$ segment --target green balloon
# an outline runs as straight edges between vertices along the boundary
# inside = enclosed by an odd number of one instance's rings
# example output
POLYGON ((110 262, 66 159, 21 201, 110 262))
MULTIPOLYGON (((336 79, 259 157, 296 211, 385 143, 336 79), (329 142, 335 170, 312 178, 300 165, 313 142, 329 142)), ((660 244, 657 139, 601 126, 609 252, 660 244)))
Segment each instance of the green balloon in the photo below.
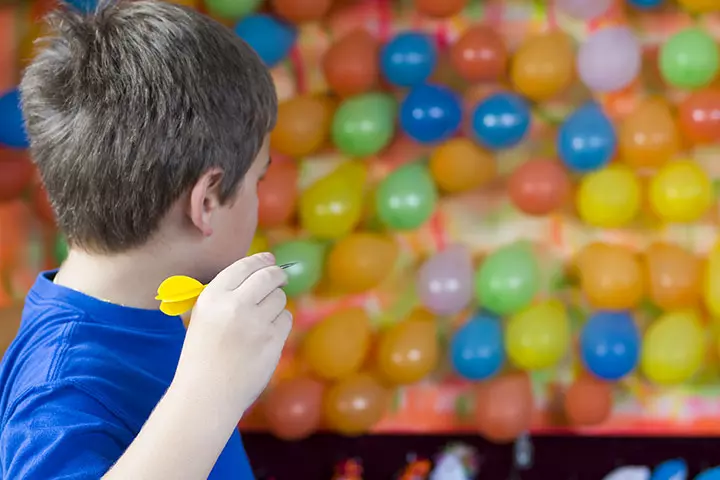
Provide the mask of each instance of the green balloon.
POLYGON ((205 2, 208 12, 218 17, 229 20, 237 20, 256 11, 262 3, 262 0, 206 0, 205 2))
POLYGON ((296 240, 279 244, 272 249, 278 265, 290 263, 296 263, 285 270, 288 276, 288 284, 283 288, 288 297, 298 296, 312 291, 321 279, 324 265, 325 247, 320 243, 315 241, 301 240, 296 240))
POLYGON ((66 240, 63 235, 58 235, 55 242, 54 247, 54 253, 56 261, 59 264, 63 263, 67 257, 69 249, 66 240))
POLYGON ((489 256, 483 263, 477 272, 475 278, 475 285, 476 295, 481 306, 499 315, 509 315, 519 311, 531 303, 539 288, 540 278, 540 268, 530 245, 524 242, 519 242, 501 248, 489 256))
POLYGON ((700 28, 690 28, 673 35, 662 47, 660 53, 660 70, 666 82, 676 87, 693 89, 702 87, 711 83, 720 68, 720 50, 712 37, 700 28))
POLYGON ((389 95, 378 93, 369 93, 347 99, 339 106, 334 116, 332 126, 332 138, 334 143, 341 152, 352 157, 362 157, 374 155, 386 147, 392 139, 394 134, 397 105, 395 100, 389 95))
POLYGON ((438 196, 437 188, 427 167, 420 163, 411 163, 403 166, 390 173, 380 184, 376 192, 376 211, 381 222, 388 228, 399 230, 410 230, 418 228, 430 218, 435 209, 438 196))

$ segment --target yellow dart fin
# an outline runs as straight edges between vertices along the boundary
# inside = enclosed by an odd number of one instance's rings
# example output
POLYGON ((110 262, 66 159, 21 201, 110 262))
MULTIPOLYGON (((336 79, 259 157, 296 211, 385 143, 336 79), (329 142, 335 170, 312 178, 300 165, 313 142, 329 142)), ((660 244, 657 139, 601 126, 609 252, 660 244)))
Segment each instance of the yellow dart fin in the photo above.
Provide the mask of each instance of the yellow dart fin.
POLYGON ((204 288, 203 284, 197 280, 187 276, 178 275, 170 277, 163 281, 158 288, 156 299, 166 302, 178 302, 195 298, 200 295, 204 288))
POLYGON ((175 302, 162 302, 160 305, 160 310, 167 315, 172 316, 178 316, 183 314, 191 310, 194 306, 196 302, 197 298, 192 298, 192 299, 175 302))

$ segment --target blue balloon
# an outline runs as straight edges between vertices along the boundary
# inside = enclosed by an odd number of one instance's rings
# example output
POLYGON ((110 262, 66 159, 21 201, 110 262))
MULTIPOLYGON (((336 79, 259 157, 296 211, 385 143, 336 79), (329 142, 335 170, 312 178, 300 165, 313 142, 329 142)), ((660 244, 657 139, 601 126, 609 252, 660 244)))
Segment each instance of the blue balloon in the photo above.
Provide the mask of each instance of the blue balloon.
POLYGON ((713 468, 705 470, 696 476, 694 480, 720 480, 720 467, 713 467, 713 468))
POLYGON ((499 372, 504 363, 505 359, 503 332, 500 320, 494 316, 484 313, 479 313, 474 316, 462 327, 456 331, 450 346, 450 354, 453 367, 459 375, 469 380, 482 380, 490 378, 499 372))
POLYGON ((649 9, 657 7, 663 4, 665 0, 628 0, 631 5, 638 8, 645 9, 649 9))
POLYGON ((595 313, 589 318, 580 335, 580 351, 583 362, 590 372, 601 379, 610 380, 618 380, 633 370, 637 364, 639 358, 641 338, 640 333, 630 313, 622 311, 600 311, 595 313))
POLYGON ((423 33, 413 32, 405 32, 399 34, 383 47, 381 54, 381 70, 388 82, 396 86, 405 87, 411 87, 425 82, 433 72, 437 63, 437 51, 433 42, 429 36, 423 33))
POLYGON ((566 118, 559 131, 558 138, 558 148, 559 156, 569 169, 583 173, 592 171, 603 167, 609 163, 615 154, 617 142, 616 132, 611 122, 598 105, 590 103, 581 107, 566 118))
POLYGON ((13 89, 6 93, 0 97, 0 144, 13 148, 24 149, 29 147, 29 143, 20 106, 20 97, 18 89, 13 89))
POLYGON ((402 103, 400 109, 400 125, 408 136, 420 143, 427 144, 442 141, 452 137, 459 128, 462 120, 462 107, 459 99, 455 93, 447 87, 426 84, 415 87, 411 90, 402 103))
POLYGON ((235 27, 235 33, 253 48, 264 63, 269 67, 273 67, 279 63, 288 56, 297 38, 297 32, 295 28, 266 14, 251 14, 239 21, 235 27))
POLYGON ((687 480, 688 470, 686 462, 681 459, 675 459, 673 460, 665 461, 656 467, 649 480, 687 480))
POLYGON ((474 110, 472 120, 472 126, 475 136, 481 144, 490 149, 499 149, 510 148, 520 143, 524 138, 530 129, 531 115, 528 103, 520 96, 510 93, 498 93, 490 96, 479 103, 474 110))
POLYGON ((97 6, 97 0, 65 0, 68 5, 82 12, 91 12, 95 10, 97 6))

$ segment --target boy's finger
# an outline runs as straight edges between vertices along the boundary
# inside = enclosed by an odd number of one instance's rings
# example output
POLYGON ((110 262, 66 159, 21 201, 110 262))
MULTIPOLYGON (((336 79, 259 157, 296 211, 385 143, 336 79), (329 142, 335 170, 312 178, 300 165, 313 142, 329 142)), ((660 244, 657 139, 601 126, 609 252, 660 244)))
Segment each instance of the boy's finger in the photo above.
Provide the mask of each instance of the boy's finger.
POLYGON ((274 256, 269 253, 260 253, 240 259, 229 266, 222 271, 212 280, 208 286, 210 288, 219 288, 225 290, 235 290, 241 285, 253 274, 258 271, 275 264, 274 256))
POLYGON ((259 305, 271 294, 287 283, 288 277, 284 270, 277 266, 271 266, 254 272, 243 284, 243 294, 248 291, 254 304, 259 305))

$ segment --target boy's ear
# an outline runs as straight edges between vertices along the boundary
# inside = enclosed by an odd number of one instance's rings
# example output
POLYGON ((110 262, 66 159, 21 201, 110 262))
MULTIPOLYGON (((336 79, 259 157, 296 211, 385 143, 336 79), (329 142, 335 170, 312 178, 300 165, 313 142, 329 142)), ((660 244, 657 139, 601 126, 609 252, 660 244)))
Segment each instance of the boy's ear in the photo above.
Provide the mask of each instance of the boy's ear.
POLYGON ((222 168, 213 168, 208 170, 200 177, 191 190, 188 216, 196 228, 206 237, 212 235, 213 231, 212 224, 212 218, 217 209, 221 206, 220 185, 223 174, 222 168))

